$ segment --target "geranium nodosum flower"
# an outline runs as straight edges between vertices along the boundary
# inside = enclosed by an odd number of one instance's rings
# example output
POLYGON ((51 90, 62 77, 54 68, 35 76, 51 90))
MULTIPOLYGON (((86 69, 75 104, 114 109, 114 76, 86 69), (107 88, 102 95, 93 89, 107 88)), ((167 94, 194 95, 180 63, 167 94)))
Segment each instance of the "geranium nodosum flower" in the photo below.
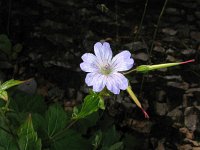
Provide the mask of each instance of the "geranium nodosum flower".
POLYGON ((112 58, 113 55, 110 46, 110 44, 106 42, 102 43, 99 42, 94 45, 94 51, 95 55, 91 53, 85 53, 82 57, 83 62, 80 65, 81 69, 86 72, 88 72, 87 77, 86 75, 85 81, 88 86, 93 86, 93 91, 98 92, 102 91, 106 85, 108 90, 114 93, 114 94, 118 94, 120 93, 120 89, 122 90, 126 90, 128 86, 128 81, 126 77, 119 72, 124 71, 126 71, 132 68, 134 61, 131 57, 131 53, 130 52, 126 50, 121 52, 112 58))

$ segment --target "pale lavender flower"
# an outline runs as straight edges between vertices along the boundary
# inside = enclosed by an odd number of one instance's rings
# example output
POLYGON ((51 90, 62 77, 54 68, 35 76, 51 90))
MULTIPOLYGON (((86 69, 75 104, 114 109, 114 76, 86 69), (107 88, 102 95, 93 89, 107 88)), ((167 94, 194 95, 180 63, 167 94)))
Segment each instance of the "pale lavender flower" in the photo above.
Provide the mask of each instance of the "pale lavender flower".
POLYGON ((94 51, 95 55, 91 53, 86 53, 81 57, 83 61, 80 65, 81 69, 86 72, 88 72, 87 77, 86 75, 85 81, 88 86, 93 86, 93 91, 98 92, 102 91, 106 85, 108 90, 114 93, 114 94, 118 94, 120 93, 120 89, 122 90, 126 90, 128 86, 128 81, 126 77, 122 74, 118 72, 125 71, 131 69, 134 63, 134 61, 131 57, 131 53, 130 52, 126 50, 121 52, 112 58, 112 51, 109 43, 105 42, 102 44, 99 42, 94 45, 94 51))

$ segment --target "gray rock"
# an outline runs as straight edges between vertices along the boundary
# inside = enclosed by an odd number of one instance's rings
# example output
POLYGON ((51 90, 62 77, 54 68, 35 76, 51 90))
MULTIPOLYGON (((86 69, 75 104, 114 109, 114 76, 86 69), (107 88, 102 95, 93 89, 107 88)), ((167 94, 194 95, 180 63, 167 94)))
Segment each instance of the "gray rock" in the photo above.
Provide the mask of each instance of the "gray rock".
POLYGON ((172 36, 177 34, 177 31, 173 29, 169 28, 165 28, 163 29, 162 30, 163 34, 164 33, 172 36))
POLYGON ((165 49, 161 46, 156 46, 152 49, 157 52, 164 53, 165 51, 165 49))
POLYGON ((136 59, 143 61, 147 61, 149 58, 149 57, 146 53, 139 53, 133 56, 135 60, 136 59))
POLYGON ((170 55, 167 55, 167 56, 166 60, 171 62, 175 62, 176 60, 176 58, 170 55))
POLYGON ((191 32, 190 34, 191 38, 199 42, 200 42, 200 32, 191 32))
POLYGON ((168 113, 168 108, 167 103, 163 103, 157 102, 155 104, 155 111, 158 115, 162 116, 166 115, 167 111, 168 113))
POLYGON ((28 81, 21 84, 17 87, 18 89, 29 94, 35 94, 37 89, 37 83, 35 79, 34 78, 29 80, 28 81))
POLYGON ((185 109, 184 116, 184 123, 187 128, 192 131, 195 131, 197 128, 197 126, 200 122, 199 118, 200 112, 199 110, 194 107, 188 107, 185 109))
POLYGON ((169 86, 174 87, 179 89, 188 90, 189 88, 189 84, 185 82, 175 82, 169 81, 171 82, 167 82, 167 86, 169 86))
POLYGON ((146 44, 147 43, 145 43, 138 41, 137 42, 133 42, 125 44, 126 48, 127 46, 129 50, 137 51, 140 50, 146 50, 148 48, 146 44))
POLYGON ((180 11, 176 8, 175 8, 169 7, 171 8, 166 8, 166 14, 173 15, 180 15, 180 11))
POLYGON ((195 15, 199 20, 200 18, 200 11, 196 11, 195 14, 195 15))
POLYGON ((186 50, 182 50, 181 53, 182 54, 186 56, 190 56, 196 53, 196 50, 194 49, 184 49, 186 50))
POLYGON ((183 114, 179 106, 175 108, 169 112, 168 112, 167 116, 171 117, 172 120, 177 121, 179 122, 181 119, 183 115, 183 114))
POLYGON ((156 92, 156 100, 160 102, 166 101, 165 100, 166 96, 166 92, 164 90, 160 90, 156 92))

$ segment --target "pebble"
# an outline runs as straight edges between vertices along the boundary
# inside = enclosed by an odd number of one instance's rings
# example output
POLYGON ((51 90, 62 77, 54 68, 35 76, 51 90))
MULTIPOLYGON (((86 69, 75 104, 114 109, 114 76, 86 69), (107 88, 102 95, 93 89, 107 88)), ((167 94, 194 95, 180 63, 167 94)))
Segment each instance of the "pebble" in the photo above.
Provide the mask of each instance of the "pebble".
POLYGON ((177 31, 173 29, 169 28, 165 28, 163 29, 162 30, 163 34, 164 33, 172 36, 177 34, 177 31))
POLYGON ((136 59, 143 61, 147 61, 149 58, 149 57, 146 53, 139 53, 133 56, 135 60, 136 59))

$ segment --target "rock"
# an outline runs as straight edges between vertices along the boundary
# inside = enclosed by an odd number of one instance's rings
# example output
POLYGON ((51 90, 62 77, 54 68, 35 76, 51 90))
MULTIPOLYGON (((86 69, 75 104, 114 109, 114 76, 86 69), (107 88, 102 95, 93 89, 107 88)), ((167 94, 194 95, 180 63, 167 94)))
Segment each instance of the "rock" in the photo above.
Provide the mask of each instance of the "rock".
POLYGON ((171 80, 173 80, 182 81, 182 77, 179 75, 167 75, 169 76, 164 76, 164 79, 171 80))
POLYGON ((164 103, 156 102, 154 108, 155 106, 155 110, 158 115, 163 116, 168 112, 168 108, 167 103, 164 103))
POLYGON ((186 139, 193 139, 194 137, 194 132, 193 131, 189 131, 188 128, 184 127, 180 128, 179 127, 179 132, 185 135, 186 139))
POLYGON ((192 131, 195 131, 197 129, 197 125, 198 125, 200 121, 199 119, 200 111, 194 107, 189 107, 185 109, 184 116, 184 123, 187 128, 192 131))
POLYGON ((185 138, 184 141, 186 143, 188 143, 192 145, 192 146, 199 147, 200 145, 200 143, 196 141, 189 139, 185 138))
POLYGON ((169 112, 168 112, 167 116, 171 117, 172 120, 177 121, 179 122, 181 119, 183 115, 183 113, 180 108, 179 106, 175 108, 171 111, 169 112))
POLYGON ((127 48, 130 50, 136 51, 140 50, 144 50, 148 49, 147 45, 145 45, 147 44, 139 41, 136 42, 128 43, 123 46, 129 47, 127 48))
POLYGON ((166 8, 165 12, 167 13, 165 14, 174 15, 180 15, 180 13, 178 9, 170 7, 171 8, 166 8))
POLYGON ((166 50, 166 53, 169 54, 174 54, 174 50, 170 48, 166 50))
POLYGON ((191 88, 187 90, 186 93, 187 93, 200 92, 200 88, 191 88))
POLYGON ((76 96, 76 100, 79 102, 83 101, 83 93, 79 91, 78 91, 76 96))
POLYGON ((176 82, 169 81, 171 82, 167 82, 167 86, 171 86, 179 89, 188 90, 189 86, 189 84, 185 82, 180 82, 182 83, 176 82))
POLYGON ((152 125, 153 125, 153 123, 147 120, 142 121, 133 119, 128 119, 125 121, 125 125, 126 124, 129 126, 133 129, 140 133, 146 133, 144 134, 150 133, 152 125))
POLYGON ((193 150, 192 146, 189 144, 186 144, 178 146, 178 150, 193 150))
POLYGON ((177 34, 177 31, 173 29, 169 28, 165 28, 163 29, 162 30, 163 34, 164 33, 172 36, 177 34))
POLYGON ((164 53, 165 51, 166 50, 162 47, 160 46, 156 46, 152 49, 157 52, 164 53))
POLYGON ((200 18, 200 11, 196 11, 195 14, 195 15, 199 20, 200 18))
POLYGON ((164 147, 165 141, 165 139, 162 139, 158 141, 158 144, 155 150, 165 150, 165 145, 164 147))
POLYGON ((190 34, 191 38, 199 42, 200 42, 200 32, 191 32, 190 34))
POLYGON ((166 96, 166 92, 163 90, 159 90, 161 91, 157 91, 156 94, 156 101, 163 102, 165 101, 166 96))
POLYGON ((181 53, 182 54, 186 56, 190 56, 196 53, 196 50, 192 49, 184 49, 186 50, 182 50, 181 53))
POLYGON ((149 58, 149 57, 146 53, 139 53, 133 56, 135 60, 136 59, 143 61, 147 61, 149 58))
POLYGON ((35 94, 37 89, 37 83, 35 79, 34 78, 29 80, 28 81, 23 83, 19 85, 18 85, 17 89, 18 89, 26 93, 31 94, 35 94))
POLYGON ((166 60, 171 62, 175 62, 176 60, 176 58, 170 55, 167 55, 167 56, 166 60))

